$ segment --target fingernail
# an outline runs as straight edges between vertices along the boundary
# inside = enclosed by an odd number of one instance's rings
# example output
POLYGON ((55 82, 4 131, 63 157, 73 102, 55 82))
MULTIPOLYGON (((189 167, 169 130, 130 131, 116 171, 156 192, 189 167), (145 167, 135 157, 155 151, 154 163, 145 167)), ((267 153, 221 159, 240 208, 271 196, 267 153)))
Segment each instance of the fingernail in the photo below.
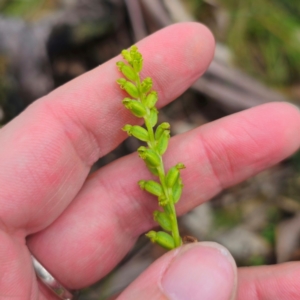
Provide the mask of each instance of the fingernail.
POLYGON ((206 300, 214 299, 223 300, 229 300, 233 297, 235 286, 235 280, 236 274, 234 261, 228 251, 222 246, 212 243, 204 243, 202 244, 192 244, 184 247, 182 252, 179 252, 178 256, 174 259, 164 275, 161 282, 163 291, 169 300, 197 300, 201 299, 206 300))

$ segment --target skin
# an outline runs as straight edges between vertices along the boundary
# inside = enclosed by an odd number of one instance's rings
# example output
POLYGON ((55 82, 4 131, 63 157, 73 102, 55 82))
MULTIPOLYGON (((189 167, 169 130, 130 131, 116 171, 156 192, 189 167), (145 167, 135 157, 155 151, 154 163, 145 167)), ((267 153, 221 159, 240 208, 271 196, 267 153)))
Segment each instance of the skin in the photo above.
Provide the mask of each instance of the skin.
MULTIPOLYGON (((139 235, 150 229, 154 225, 151 215, 158 205, 153 197, 140 190, 136 182, 141 179, 148 179, 150 175, 136 153, 120 159, 89 175, 90 168, 97 159, 109 152, 127 137, 120 129, 125 123, 138 124, 138 120, 122 107, 121 100, 125 95, 114 82, 120 76, 115 65, 117 57, 54 91, 31 105, 20 115, 0 130, 0 299, 56 299, 43 285, 37 282, 30 258, 30 251, 64 285, 71 289, 79 289, 90 285, 105 276, 124 256, 131 248, 139 235)), ((181 200, 177 206, 178 214, 183 214, 211 198, 225 188, 234 185, 283 160, 300 148, 300 111, 288 103, 270 103, 229 116, 173 138, 165 155, 168 168, 181 160, 188 168, 182 172, 185 189, 181 200)), ((118 299, 188 299, 291 300, 300 298, 300 264, 296 262, 280 265, 237 269, 231 256, 222 246, 212 243, 199 243, 188 245, 167 253, 151 266, 120 295, 118 299)), ((144 57, 145 64, 142 76, 151 76, 159 96, 159 106, 164 106, 183 92, 205 71, 213 57, 214 40, 210 32, 202 25, 194 23, 182 23, 166 28, 143 40, 137 44, 144 57)))

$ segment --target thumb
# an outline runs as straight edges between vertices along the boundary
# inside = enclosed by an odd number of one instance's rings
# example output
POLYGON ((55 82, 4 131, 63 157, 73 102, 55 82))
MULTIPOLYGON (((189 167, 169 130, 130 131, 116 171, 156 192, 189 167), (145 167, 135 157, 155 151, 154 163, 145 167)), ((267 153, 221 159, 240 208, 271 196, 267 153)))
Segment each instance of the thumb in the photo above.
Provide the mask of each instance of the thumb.
POLYGON ((232 257, 226 248, 215 243, 207 242, 186 245, 169 252, 160 258, 143 273, 119 296, 118 300, 155 299, 186 300, 231 300, 235 299, 236 288, 237 284, 237 271, 235 263, 232 257))

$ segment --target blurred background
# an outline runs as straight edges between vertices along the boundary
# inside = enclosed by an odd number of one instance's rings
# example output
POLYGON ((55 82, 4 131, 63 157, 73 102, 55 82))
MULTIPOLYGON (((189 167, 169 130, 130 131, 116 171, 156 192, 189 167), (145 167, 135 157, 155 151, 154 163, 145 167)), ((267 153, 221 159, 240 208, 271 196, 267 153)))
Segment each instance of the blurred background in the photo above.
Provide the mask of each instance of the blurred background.
MULTIPOLYGON (((0 0, 0 126, 4 125, 17 115, 36 99, 62 84, 101 64, 142 38, 172 23, 191 20, 205 23, 213 32, 217 41, 215 58, 207 72, 187 91, 179 98, 160 112, 160 121, 170 121, 173 135, 179 134, 229 114, 271 101, 288 101, 300 106, 300 1, 286 0, 78 0, 0 0)), ((202 205, 180 218, 181 234, 190 234, 201 240, 217 241, 228 248, 240 266, 271 264, 300 259, 300 153, 296 153, 293 157, 241 184, 224 191, 210 202, 202 205)), ((109 299, 122 290, 156 259, 163 254, 162 250, 149 243, 146 238, 141 237, 134 248, 112 272, 95 285, 82 291, 80 299, 109 299)), ((95 164, 93 171, 119 157, 137 150, 137 140, 128 139, 112 152, 95 164)))

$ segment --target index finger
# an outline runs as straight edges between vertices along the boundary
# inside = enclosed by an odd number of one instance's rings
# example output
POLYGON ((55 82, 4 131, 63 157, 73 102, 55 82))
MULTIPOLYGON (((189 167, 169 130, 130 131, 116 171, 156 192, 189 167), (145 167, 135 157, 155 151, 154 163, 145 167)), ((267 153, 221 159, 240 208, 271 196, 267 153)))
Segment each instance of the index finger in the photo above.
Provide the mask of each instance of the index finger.
MULTIPOLYGON (((3 226, 13 232, 21 232, 22 238, 26 235, 43 229, 56 219, 72 200, 83 184, 91 166, 98 158, 112 149, 125 138, 126 134, 119 129, 125 124, 134 120, 131 114, 123 108, 121 101, 124 95, 114 82, 120 75, 116 69, 115 62, 121 57, 117 57, 69 83, 36 102, 18 117, 0 131, 0 184, 1 188, 0 193, 0 228, 3 226)), ((214 42, 212 36, 205 26, 195 23, 183 23, 168 27, 141 41, 138 45, 145 59, 144 73, 153 78, 154 86, 159 95, 159 105, 163 106, 179 95, 198 77, 203 73, 211 61, 213 54, 214 42)))

